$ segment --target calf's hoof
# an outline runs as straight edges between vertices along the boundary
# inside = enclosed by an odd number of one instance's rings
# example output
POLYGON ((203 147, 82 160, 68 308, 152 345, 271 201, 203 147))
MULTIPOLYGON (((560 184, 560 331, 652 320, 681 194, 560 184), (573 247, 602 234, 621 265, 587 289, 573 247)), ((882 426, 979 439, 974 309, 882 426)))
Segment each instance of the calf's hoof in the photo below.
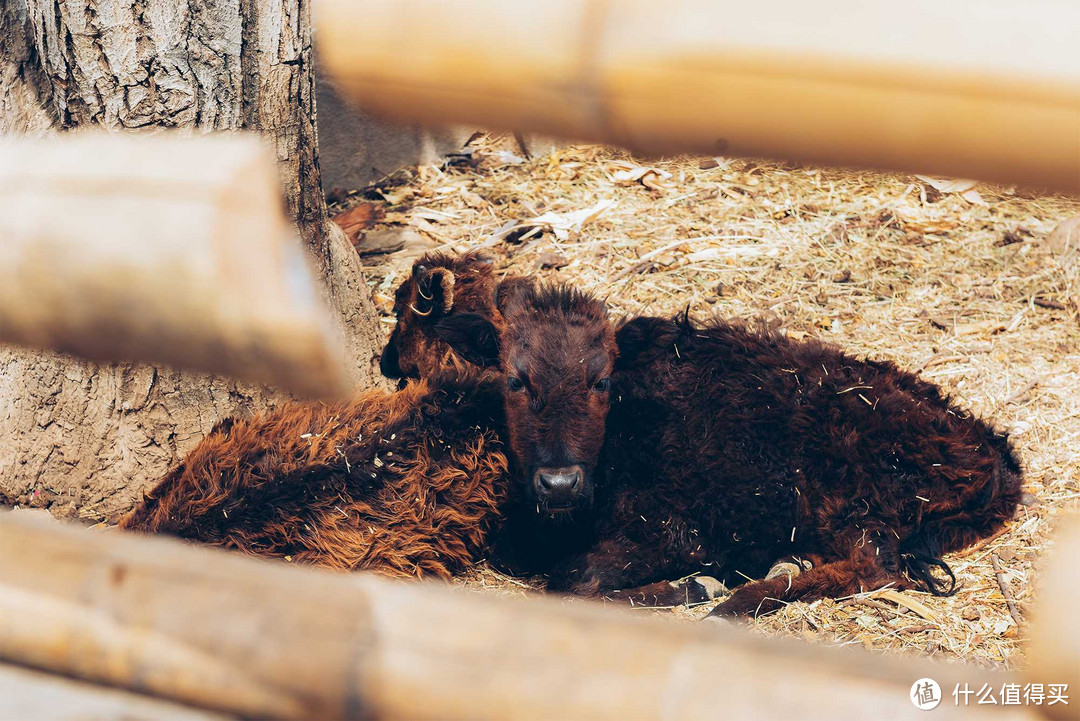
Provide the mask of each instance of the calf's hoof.
POLYGON ((764 580, 769 580, 785 576, 790 579, 799 575, 803 569, 800 564, 790 560, 775 563, 768 572, 764 580))
POLYGON ((724 584, 715 578, 708 576, 699 576, 689 579, 702 590, 702 601, 713 600, 718 597, 729 592, 724 584))

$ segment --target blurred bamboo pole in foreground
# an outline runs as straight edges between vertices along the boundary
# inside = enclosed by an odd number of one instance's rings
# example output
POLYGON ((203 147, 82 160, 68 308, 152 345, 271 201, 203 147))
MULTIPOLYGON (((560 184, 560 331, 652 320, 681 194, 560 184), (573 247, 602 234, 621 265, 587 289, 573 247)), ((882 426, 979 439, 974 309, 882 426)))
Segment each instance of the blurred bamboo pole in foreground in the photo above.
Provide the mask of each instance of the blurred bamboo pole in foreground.
POLYGON ((0 512, 0 660, 123 688, 205 709, 259 718, 481 719, 694 719, 703 718, 820 720, 924 717, 911 701, 912 683, 926 676, 937 680, 946 696, 934 712, 937 719, 1033 720, 1034 709, 1000 706, 954 706, 948 695, 957 683, 1002 685, 1009 676, 982 668, 818 646, 793 640, 764 638, 740 628, 707 622, 695 624, 587 602, 567 603, 554 598, 510 599, 423 583, 397 582, 365 574, 338 574, 118 531, 96 532, 58 522, 36 513, 0 512))
POLYGON ((343 91, 365 110, 403 121, 433 124, 474 123, 485 127, 537 131, 582 140, 611 142, 649 153, 694 152, 941 174, 1080 194, 1080 54, 1077 50, 1080 4, 1045 0, 1028 3, 915 1, 903 5, 845 0, 824 5, 787 0, 722 4, 709 0, 533 0, 528 2, 411 0, 322 0, 316 5, 317 51, 343 91))
POLYGON ((2 341, 66 352, 99 361, 147 360, 273 384, 302 394, 326 396, 346 389, 340 348, 295 230, 285 215, 277 169, 267 149, 253 136, 233 134, 192 137, 81 133, 38 140, 0 139, 0 337, 2 341))

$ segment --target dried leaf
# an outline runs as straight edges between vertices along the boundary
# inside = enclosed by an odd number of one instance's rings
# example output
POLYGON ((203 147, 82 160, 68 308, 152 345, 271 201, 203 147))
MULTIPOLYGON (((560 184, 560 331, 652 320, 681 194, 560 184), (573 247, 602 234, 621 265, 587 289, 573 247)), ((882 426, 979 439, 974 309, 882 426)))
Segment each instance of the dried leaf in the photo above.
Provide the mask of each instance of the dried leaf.
POLYGON ((650 169, 650 171, 644 174, 641 178, 641 183, 652 190, 661 191, 670 189, 675 187, 675 183, 671 180, 672 176, 668 173, 654 169, 650 169))
POLYGON ((535 227, 548 228, 560 240, 566 240, 572 231, 579 231, 583 225, 593 220, 604 211, 615 204, 615 199, 604 199, 585 209, 568 213, 556 213, 550 211, 534 218, 522 222, 520 227, 535 227))
POLYGON ((350 238, 354 238, 359 232, 372 228, 383 219, 383 209, 379 205, 372 203, 361 203, 345 211, 334 216, 333 220, 350 238))
POLYGON ((958 227, 958 223, 954 221, 945 219, 939 220, 930 220, 922 221, 904 222, 903 226, 905 230, 922 234, 943 234, 955 229, 958 227))
POLYGON ((959 222, 952 218, 946 217, 934 219, 922 217, 918 214, 904 208, 896 208, 896 215, 905 231, 926 234, 940 234, 955 229, 959 222))
POLYGON ((361 236, 354 242, 354 246, 359 254, 363 256, 370 255, 386 254, 402 250, 407 243, 420 236, 412 228, 395 227, 382 230, 372 231, 361 236))
POLYGON ((558 269, 566 266, 569 262, 565 257, 557 253, 549 251, 541 254, 537 260, 538 267, 545 269, 558 269))
POLYGON ((653 190, 665 190, 674 187, 671 174, 658 168, 632 165, 620 162, 615 165, 622 168, 611 175, 613 181, 622 184, 630 184, 638 182, 653 190))
POLYGON ((961 193, 961 197, 973 204, 980 205, 984 207, 988 207, 988 205, 978 192, 977 190, 972 189, 961 193))
POLYGON ((877 593, 872 597, 888 600, 908 609, 925 619, 936 623, 940 623, 940 617, 932 610, 922 603, 906 595, 901 592, 889 589, 877 593))
POLYGON ((995 244, 995 246, 1002 247, 1013 244, 1024 242, 1024 238, 1021 234, 1020 229, 1015 230, 1010 230, 1006 231, 1002 239, 995 244))
POLYGON ((998 549, 996 552, 999 560, 1006 561, 1010 561, 1016 559, 1016 554, 1015 549, 1007 546, 998 549))
POLYGON ((1076 251, 1080 246, 1080 216, 1075 216, 1060 223, 1050 234, 1046 239, 1046 245, 1055 255, 1063 255, 1076 251))
POLYGON ((404 186, 396 189, 388 190, 379 189, 379 192, 389 205, 397 205, 401 204, 415 195, 414 189, 408 186, 404 186))
POLYGON ((452 212, 435 210, 430 208, 414 208, 411 212, 412 218, 418 218, 433 222, 442 222, 450 220, 456 220, 461 217, 457 214, 452 212))
POLYGON ((953 325, 946 319, 940 316, 932 316, 928 318, 931 325, 936 328, 943 330, 949 330, 953 325))
POLYGON ((487 204, 483 197, 476 193, 471 191, 463 191, 462 195, 465 202, 470 208, 479 209, 485 207, 487 204))
POLYGON ((524 163, 525 159, 510 151, 503 150, 496 152, 496 156, 500 162, 510 165, 518 165, 524 163))
POLYGON ((975 187, 979 181, 964 179, 939 179, 921 175, 916 175, 915 177, 942 193, 963 193, 975 187))
POLYGON ((972 335, 976 334, 983 335, 993 335, 1006 329, 1006 324, 996 320, 985 320, 970 323, 958 324, 953 327, 953 330, 956 335, 972 335))

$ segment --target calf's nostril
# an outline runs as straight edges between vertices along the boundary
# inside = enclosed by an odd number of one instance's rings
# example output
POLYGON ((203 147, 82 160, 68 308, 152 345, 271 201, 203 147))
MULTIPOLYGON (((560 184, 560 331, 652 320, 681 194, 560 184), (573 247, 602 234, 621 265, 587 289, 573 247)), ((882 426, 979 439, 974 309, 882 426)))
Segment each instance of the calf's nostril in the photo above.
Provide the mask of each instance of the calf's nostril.
POLYGON ((537 472, 537 480, 539 488, 551 499, 568 499, 573 497, 578 491, 582 481, 582 474, 580 469, 562 469, 542 470, 537 472))

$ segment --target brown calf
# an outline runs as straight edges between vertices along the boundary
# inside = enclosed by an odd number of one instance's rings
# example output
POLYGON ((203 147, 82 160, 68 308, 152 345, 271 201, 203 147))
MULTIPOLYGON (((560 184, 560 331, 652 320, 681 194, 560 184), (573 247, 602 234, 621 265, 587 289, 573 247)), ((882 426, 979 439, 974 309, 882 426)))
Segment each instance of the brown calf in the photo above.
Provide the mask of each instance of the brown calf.
POLYGON ((476 371, 441 371, 394 394, 371 390, 351 402, 335 404, 297 403, 258 418, 223 421, 172 471, 119 524, 125 529, 168 534, 257 554, 342 570, 366 569, 398 577, 449 576, 479 558, 501 517, 500 509, 508 493, 507 459, 495 428, 501 425, 501 394, 476 371))

